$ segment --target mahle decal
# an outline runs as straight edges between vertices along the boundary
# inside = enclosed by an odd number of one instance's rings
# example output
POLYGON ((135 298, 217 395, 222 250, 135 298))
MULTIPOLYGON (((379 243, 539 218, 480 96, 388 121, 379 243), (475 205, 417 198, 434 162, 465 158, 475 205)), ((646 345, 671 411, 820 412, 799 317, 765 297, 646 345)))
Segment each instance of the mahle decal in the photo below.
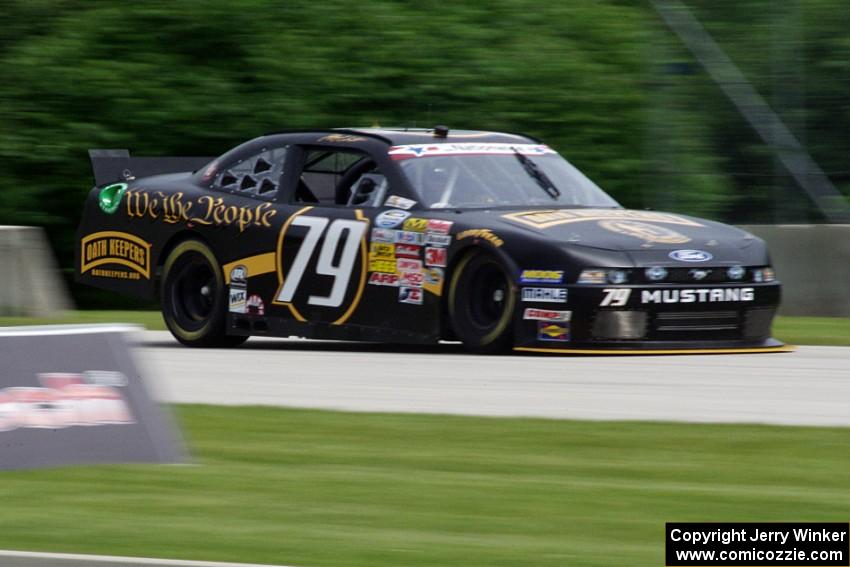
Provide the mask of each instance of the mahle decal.
POLYGON ((81 275, 91 271, 93 276, 136 280, 141 278, 150 279, 151 272, 150 261, 151 244, 135 235, 116 231, 105 231, 89 234, 81 239, 81 275), (122 266, 130 269, 131 271, 124 270, 104 269, 100 267, 109 265, 122 266))

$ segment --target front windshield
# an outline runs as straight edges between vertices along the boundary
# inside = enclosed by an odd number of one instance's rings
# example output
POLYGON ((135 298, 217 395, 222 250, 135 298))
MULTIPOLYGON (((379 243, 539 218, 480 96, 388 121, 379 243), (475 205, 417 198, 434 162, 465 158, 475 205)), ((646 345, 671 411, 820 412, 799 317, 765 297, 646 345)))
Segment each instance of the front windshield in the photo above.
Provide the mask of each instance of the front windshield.
POLYGON ((553 150, 544 145, 529 144, 463 143, 397 146, 390 148, 389 156, 397 161, 419 196, 423 206, 430 208, 482 208, 502 206, 534 206, 619 207, 618 203, 553 150))

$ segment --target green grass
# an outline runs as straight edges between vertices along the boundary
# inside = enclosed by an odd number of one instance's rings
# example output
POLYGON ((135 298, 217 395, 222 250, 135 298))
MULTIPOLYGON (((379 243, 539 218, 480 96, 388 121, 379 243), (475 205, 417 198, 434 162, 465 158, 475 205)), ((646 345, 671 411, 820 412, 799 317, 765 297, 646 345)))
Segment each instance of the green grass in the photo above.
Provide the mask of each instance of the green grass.
MULTIPOLYGON (((778 317, 774 325, 774 333, 777 338, 789 344, 850 346, 850 318, 810 317, 778 317)), ((57 317, 43 319, 20 317, 0 317, 0 326, 86 323, 106 323, 119 322, 139 324, 151 330, 165 330, 165 325, 159 312, 151 311, 73 311, 57 317)))
POLYGON ((774 324, 774 333, 777 338, 791 344, 812 345, 850 346, 850 318, 830 317, 778 317, 774 324))
POLYGON ((135 311, 105 310, 103 311, 72 311, 60 313, 53 317, 43 318, 0 316, 0 327, 5 326, 34 325, 63 324, 123 323, 128 323, 141 325, 150 330, 166 330, 162 315, 157 311, 135 311))
POLYGON ((321 566, 559 566, 663 565, 663 530, 665 521, 847 521, 850 497, 849 429, 718 425, 587 422, 325 412, 299 410, 181 406, 178 411, 196 460, 194 466, 122 465, 7 472, 0 479, 0 548, 321 566))

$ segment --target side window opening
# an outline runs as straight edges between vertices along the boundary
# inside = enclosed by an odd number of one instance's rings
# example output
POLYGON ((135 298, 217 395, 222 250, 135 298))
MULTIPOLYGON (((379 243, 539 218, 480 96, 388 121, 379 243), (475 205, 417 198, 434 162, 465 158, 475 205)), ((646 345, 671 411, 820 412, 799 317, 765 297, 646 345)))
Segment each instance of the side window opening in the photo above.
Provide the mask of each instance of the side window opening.
POLYGON ((295 197, 295 203, 312 203, 330 205, 363 206, 377 206, 386 190, 387 182, 372 158, 363 152, 345 149, 322 148, 307 150, 295 197))
POLYGON ((219 190, 252 197, 271 200, 276 197, 283 172, 284 163, 288 146, 286 147, 267 149, 256 155, 247 158, 232 165, 221 172, 213 183, 213 189, 219 190))

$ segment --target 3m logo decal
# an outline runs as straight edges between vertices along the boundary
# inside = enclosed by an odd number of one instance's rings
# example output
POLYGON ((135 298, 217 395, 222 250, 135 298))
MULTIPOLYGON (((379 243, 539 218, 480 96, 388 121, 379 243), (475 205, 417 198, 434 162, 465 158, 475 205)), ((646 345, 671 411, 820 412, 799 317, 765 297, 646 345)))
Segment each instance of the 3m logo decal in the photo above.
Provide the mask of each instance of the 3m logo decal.
POLYGON ((137 236, 127 233, 115 231, 105 231, 89 234, 81 239, 81 261, 80 274, 91 272, 91 276, 102 277, 110 277, 120 279, 150 279, 151 270, 150 263, 150 256, 151 244, 137 236), (105 269, 101 266, 120 266, 122 269, 105 269))

